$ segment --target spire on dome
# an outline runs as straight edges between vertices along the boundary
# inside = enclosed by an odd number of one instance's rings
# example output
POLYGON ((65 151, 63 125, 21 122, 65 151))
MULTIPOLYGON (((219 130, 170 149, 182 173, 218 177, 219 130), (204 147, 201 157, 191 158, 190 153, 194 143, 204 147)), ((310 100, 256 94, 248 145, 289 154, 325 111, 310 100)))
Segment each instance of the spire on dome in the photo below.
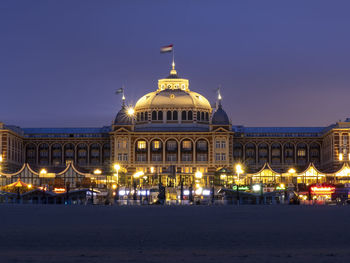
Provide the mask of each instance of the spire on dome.
POLYGON ((177 75, 177 73, 175 69, 174 54, 174 49, 173 51, 172 66, 172 68, 170 72, 170 75, 177 75))
POLYGON ((220 85, 217 89, 217 108, 221 106, 221 104, 222 98, 220 88, 221 90, 221 86, 220 85))

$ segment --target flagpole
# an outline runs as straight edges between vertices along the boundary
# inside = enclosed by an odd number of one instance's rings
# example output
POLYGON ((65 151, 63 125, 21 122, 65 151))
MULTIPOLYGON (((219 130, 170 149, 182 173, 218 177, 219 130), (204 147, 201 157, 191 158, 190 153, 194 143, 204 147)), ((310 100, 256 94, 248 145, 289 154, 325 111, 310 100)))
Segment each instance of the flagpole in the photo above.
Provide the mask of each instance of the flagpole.
POLYGON ((175 69, 175 65, 174 58, 175 50, 173 45, 172 54, 173 52, 172 63, 172 69, 175 69))

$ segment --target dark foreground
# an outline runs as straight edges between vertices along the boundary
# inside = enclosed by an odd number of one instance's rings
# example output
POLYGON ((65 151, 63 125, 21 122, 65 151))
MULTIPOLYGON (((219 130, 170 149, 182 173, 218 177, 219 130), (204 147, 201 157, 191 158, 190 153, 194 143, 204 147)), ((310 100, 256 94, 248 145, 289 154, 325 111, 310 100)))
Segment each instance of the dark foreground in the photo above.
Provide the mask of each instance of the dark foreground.
POLYGON ((200 206, 192 207, 125 207, 75 206, 61 206, 1 205, 0 210, 0 262, 167 262, 311 262, 350 262, 350 207, 335 207, 319 206, 315 207, 297 206, 233 206, 211 207, 200 206))

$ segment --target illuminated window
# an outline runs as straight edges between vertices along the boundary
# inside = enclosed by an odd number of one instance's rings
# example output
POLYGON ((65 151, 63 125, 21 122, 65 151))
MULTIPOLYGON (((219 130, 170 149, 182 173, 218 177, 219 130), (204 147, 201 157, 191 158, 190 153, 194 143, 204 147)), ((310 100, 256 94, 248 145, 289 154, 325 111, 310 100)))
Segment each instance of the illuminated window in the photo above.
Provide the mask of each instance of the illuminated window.
POLYGON ((187 140, 186 140, 182 142, 182 148, 185 149, 191 149, 192 146, 191 141, 187 140))
POLYGON ((138 141, 138 146, 137 144, 138 148, 139 149, 146 149, 146 141, 138 141))
POLYGON ((180 170, 182 170, 182 173, 192 173, 192 167, 184 167, 180 170))
POLYGON ((306 152, 305 149, 299 149, 297 152, 298 157, 305 157, 306 156, 306 152))
POLYGON ((154 141, 152 142, 153 146, 153 149, 157 150, 160 149, 160 141, 154 141))
POLYGON ((216 141, 216 148, 220 148, 221 144, 220 145, 220 141, 216 141))
POLYGON ((128 154, 123 154, 123 161, 127 161, 128 159, 128 154))
POLYGON ((122 161, 122 154, 120 152, 118 155, 118 161, 122 161))

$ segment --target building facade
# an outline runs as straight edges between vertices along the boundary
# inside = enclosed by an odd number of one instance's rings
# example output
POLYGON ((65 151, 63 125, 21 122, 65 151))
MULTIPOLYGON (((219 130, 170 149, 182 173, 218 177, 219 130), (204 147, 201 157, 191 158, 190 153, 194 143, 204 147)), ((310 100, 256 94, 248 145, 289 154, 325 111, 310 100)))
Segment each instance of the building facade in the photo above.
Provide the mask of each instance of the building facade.
POLYGON ((244 168, 245 173, 255 173, 267 164, 275 171, 285 174, 291 167, 301 171, 311 164, 324 173, 331 173, 350 160, 349 138, 350 128, 350 119, 325 127, 249 127, 233 125, 223 108, 220 95, 214 108, 205 97, 191 90, 187 79, 180 78, 173 66, 168 77, 159 80, 157 89, 141 97, 134 107, 126 106, 125 100, 112 125, 99 128, 22 128, 0 123, 0 136, 1 174, 17 173, 26 163, 36 172, 44 168, 58 175, 70 163, 87 174, 92 174, 95 169, 101 169, 104 174, 113 174, 113 165, 117 163, 122 167, 122 171, 125 176, 124 183, 130 183, 134 173, 141 171, 146 175, 144 180, 149 184, 156 183, 160 181, 177 186, 182 179, 186 185, 192 183, 195 172, 199 171, 203 174, 205 183, 212 183, 218 172, 224 169, 225 173, 234 173, 234 165, 240 163, 244 168))

